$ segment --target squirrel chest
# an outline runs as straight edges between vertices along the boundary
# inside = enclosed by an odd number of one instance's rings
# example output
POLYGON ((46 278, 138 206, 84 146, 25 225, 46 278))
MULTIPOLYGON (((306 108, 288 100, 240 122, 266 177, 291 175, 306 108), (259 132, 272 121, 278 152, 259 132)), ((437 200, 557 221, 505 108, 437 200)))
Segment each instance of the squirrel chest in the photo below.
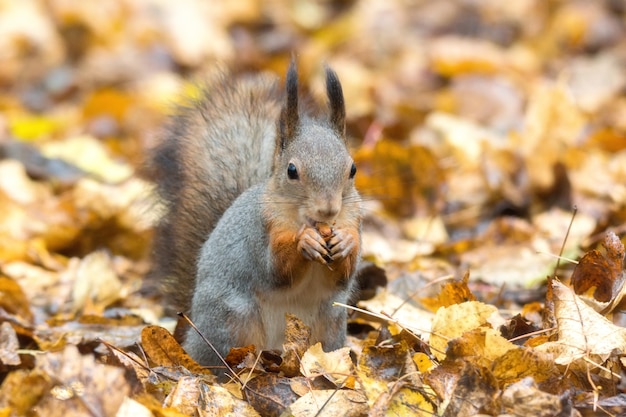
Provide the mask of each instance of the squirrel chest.
POLYGON ((263 340, 267 349, 281 349, 283 344, 285 327, 285 314, 293 314, 303 321, 312 331, 311 337, 314 342, 324 340, 322 328, 329 325, 324 311, 328 308, 340 309, 340 307, 332 307, 332 301, 344 301, 345 295, 328 285, 327 278, 328 271, 327 267, 317 264, 312 264, 301 276, 298 283, 290 287, 256 294, 259 305, 259 317, 263 325, 263 333, 252 337, 257 340, 263 340))

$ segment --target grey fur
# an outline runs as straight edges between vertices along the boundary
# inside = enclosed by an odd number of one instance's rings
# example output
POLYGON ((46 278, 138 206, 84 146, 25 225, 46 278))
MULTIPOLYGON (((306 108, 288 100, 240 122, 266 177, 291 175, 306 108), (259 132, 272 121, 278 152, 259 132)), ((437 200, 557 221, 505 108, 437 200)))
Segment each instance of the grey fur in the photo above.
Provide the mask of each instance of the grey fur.
MULTIPOLYGON (((345 341, 345 309, 332 307, 332 301, 346 302, 355 289, 354 264, 347 276, 340 276, 321 263, 313 261, 296 251, 298 228, 312 227, 318 222, 327 222, 350 231, 360 231, 360 200, 349 175, 352 160, 347 150, 344 136, 345 110, 339 81, 335 78, 336 83, 328 87, 331 112, 328 118, 317 119, 288 106, 297 102, 297 96, 288 100, 278 91, 276 82, 260 77, 243 82, 223 77, 209 84, 202 100, 181 113, 163 144, 157 150, 154 159, 156 165, 167 163, 160 182, 160 192, 170 208, 157 234, 156 257, 157 273, 166 284, 165 291, 170 293, 183 311, 189 311, 196 326, 216 347, 221 355, 226 355, 231 347, 253 344, 259 349, 281 349, 285 323, 284 313, 294 313, 312 328, 312 342, 321 342, 326 350, 339 348, 345 341), (294 234, 293 252, 302 266, 297 276, 282 270, 270 242, 272 227, 294 234), (288 164, 295 164, 299 177, 296 181, 287 177, 288 164), (292 136, 283 142, 286 131, 292 136)), ((194 359, 205 365, 220 365, 218 358, 191 328, 183 345, 194 359)), ((360 244, 346 232, 332 255, 339 260, 356 249, 355 264, 360 244)), ((297 92, 297 74, 289 73, 292 81, 286 89, 297 92)))

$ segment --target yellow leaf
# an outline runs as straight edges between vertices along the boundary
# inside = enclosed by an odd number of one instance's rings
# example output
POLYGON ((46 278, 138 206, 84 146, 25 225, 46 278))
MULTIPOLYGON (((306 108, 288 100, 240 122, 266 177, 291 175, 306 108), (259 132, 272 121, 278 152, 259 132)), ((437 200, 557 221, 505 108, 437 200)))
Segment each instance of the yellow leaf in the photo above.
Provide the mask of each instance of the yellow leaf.
POLYGON ((37 139, 43 136, 49 135, 57 131, 60 127, 58 121, 50 117, 46 116, 23 115, 13 118, 10 122, 10 131, 13 136, 25 140, 32 140, 37 139))
POLYGON ((495 319, 499 318, 498 312, 496 307, 492 305, 488 305, 477 301, 470 301, 463 303, 440 308, 433 319, 432 332, 429 343, 434 354, 439 360, 443 360, 446 356, 446 351, 449 341, 461 336, 466 332, 488 324, 495 319))

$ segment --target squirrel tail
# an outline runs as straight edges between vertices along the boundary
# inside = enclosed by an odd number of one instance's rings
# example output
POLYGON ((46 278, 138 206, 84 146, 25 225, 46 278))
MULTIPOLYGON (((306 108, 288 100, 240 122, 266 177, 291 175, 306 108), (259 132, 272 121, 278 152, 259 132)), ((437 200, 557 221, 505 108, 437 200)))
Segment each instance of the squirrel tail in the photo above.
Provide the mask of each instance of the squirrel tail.
POLYGON ((188 312, 195 287, 196 263, 200 249, 224 212, 242 192, 270 177, 276 133, 276 121, 279 117, 283 94, 276 79, 261 75, 238 78, 222 73, 211 78, 202 87, 200 97, 178 108, 157 145, 150 156, 149 169, 156 182, 159 201, 164 205, 165 213, 156 229, 153 251, 153 268, 152 277, 161 287, 169 310, 188 312))

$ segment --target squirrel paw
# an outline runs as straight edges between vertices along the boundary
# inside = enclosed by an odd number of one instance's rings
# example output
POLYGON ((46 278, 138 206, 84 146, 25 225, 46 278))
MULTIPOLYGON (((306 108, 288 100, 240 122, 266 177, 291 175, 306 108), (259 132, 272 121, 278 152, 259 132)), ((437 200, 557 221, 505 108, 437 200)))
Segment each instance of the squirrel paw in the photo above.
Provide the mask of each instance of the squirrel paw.
POLYGON ((357 243, 355 240, 354 235, 343 229, 335 229, 333 235, 327 244, 329 256, 333 261, 337 261, 346 258, 353 252, 356 247, 357 243))
POLYGON ((298 250, 306 259, 318 262, 324 265, 328 265, 328 260, 332 260, 324 238, 320 235, 316 229, 303 226, 296 237, 298 250))

